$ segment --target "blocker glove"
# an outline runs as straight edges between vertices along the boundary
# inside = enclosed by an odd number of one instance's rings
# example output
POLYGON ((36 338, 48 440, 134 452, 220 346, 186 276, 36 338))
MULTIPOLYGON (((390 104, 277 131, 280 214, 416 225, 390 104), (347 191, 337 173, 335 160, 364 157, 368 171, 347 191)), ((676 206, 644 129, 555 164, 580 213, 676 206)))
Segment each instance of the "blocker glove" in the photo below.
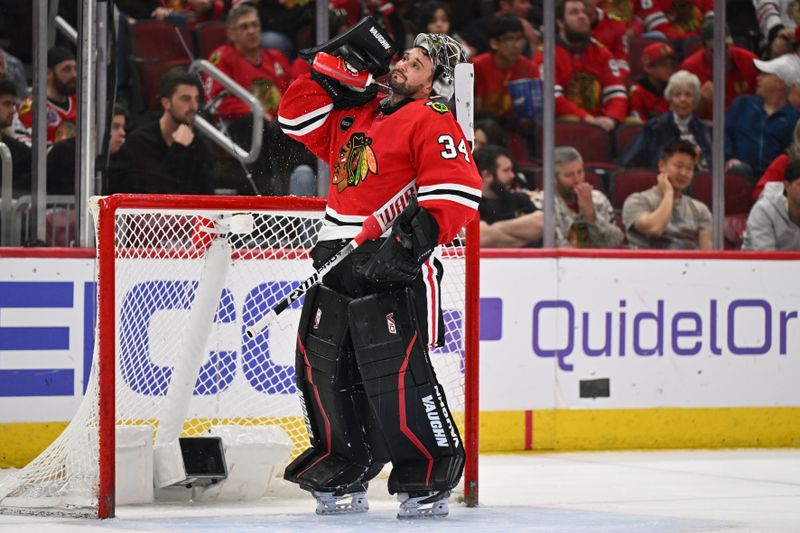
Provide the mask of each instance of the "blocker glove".
POLYGON ((361 273, 368 279, 378 282, 411 282, 419 273, 422 265, 432 253, 438 243, 439 227, 435 218, 423 207, 419 207, 414 197, 404 211, 400 213, 394 223, 390 235, 377 251, 361 268, 361 273))

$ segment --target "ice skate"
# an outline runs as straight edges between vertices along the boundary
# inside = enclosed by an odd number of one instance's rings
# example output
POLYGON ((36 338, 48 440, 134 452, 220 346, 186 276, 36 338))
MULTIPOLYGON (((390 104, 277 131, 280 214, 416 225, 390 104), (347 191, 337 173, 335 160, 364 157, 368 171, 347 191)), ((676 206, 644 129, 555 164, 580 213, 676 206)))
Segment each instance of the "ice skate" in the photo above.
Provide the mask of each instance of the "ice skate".
POLYGON ((397 517, 399 519, 410 519, 436 517, 435 518, 448 516, 449 512, 448 498, 450 494, 448 490, 441 492, 411 493, 398 493, 397 497, 400 504, 400 508, 397 517))
POLYGON ((338 495, 333 492, 325 492, 313 491, 312 493, 317 501, 316 514, 323 515, 361 513, 369 510, 368 500, 365 491, 355 492, 338 495))

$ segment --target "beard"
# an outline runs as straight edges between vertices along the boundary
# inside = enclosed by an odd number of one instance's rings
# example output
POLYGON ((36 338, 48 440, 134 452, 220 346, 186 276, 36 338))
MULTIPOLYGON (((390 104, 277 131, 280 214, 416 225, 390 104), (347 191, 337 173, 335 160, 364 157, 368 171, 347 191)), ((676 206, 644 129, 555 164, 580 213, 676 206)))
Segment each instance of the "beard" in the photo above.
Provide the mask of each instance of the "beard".
POLYGON ((396 81, 392 73, 389 77, 389 85, 395 95, 399 95, 403 96, 410 97, 417 93, 421 89, 422 85, 409 85, 407 81, 404 77, 402 81, 396 81))
POLYGON ((68 82, 64 82, 58 78, 54 76, 53 81, 54 87, 58 93, 67 96, 73 96, 76 92, 77 82, 76 78, 68 82))
POLYGON ((568 42, 572 44, 580 45, 588 43, 591 37, 591 33, 590 29, 585 32, 575 31, 570 28, 565 26, 564 28, 565 36, 568 42))
POLYGON ((168 111, 173 121, 177 124, 184 124, 188 126, 193 126, 194 120, 196 113, 192 112, 188 112, 182 115, 178 115, 171 109, 168 111))

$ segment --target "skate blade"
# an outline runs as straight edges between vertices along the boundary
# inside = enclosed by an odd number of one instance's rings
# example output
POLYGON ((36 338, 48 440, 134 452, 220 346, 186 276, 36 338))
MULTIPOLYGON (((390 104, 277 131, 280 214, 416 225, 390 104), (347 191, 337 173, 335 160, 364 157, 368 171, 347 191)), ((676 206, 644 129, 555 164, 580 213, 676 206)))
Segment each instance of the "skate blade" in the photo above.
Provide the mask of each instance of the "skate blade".
POLYGON ((401 520, 412 519, 443 518, 449 516, 449 510, 448 499, 432 502, 430 505, 422 506, 418 504, 402 505, 396 517, 401 520))
POLYGON ((321 515, 332 515, 347 514, 364 513, 368 511, 369 507, 366 493, 362 492, 349 494, 339 497, 333 496, 333 493, 320 493, 314 492, 314 495, 317 500, 316 514, 321 515))

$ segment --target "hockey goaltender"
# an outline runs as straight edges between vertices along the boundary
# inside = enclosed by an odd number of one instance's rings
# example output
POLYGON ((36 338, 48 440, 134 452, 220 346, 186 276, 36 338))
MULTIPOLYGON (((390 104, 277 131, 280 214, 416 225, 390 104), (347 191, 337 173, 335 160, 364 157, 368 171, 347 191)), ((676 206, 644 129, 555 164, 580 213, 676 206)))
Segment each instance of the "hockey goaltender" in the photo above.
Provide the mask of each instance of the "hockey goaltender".
POLYGON ((398 519, 448 515, 448 496, 463 474, 464 448, 428 356, 428 345, 442 345, 444 337, 439 291, 444 268, 434 252, 438 245, 449 243, 477 211, 482 186, 464 134, 443 102, 453 96, 455 64, 466 61, 463 47, 447 35, 421 34, 390 70, 395 44, 371 18, 366 18, 347 32, 301 55, 312 62, 311 72, 292 83, 281 100, 278 120, 283 132, 306 145, 316 155, 330 164, 332 177, 324 223, 311 255, 317 269, 355 237, 368 215, 376 214, 384 221, 395 218, 389 237, 366 242, 332 270, 306 294, 297 337, 296 374, 311 446, 286 468, 284 478, 311 492, 316 499, 318 515, 367 511, 366 486, 390 460, 393 465, 387 487, 400 501, 398 519), (382 94, 373 79, 387 74, 391 94, 382 94))

